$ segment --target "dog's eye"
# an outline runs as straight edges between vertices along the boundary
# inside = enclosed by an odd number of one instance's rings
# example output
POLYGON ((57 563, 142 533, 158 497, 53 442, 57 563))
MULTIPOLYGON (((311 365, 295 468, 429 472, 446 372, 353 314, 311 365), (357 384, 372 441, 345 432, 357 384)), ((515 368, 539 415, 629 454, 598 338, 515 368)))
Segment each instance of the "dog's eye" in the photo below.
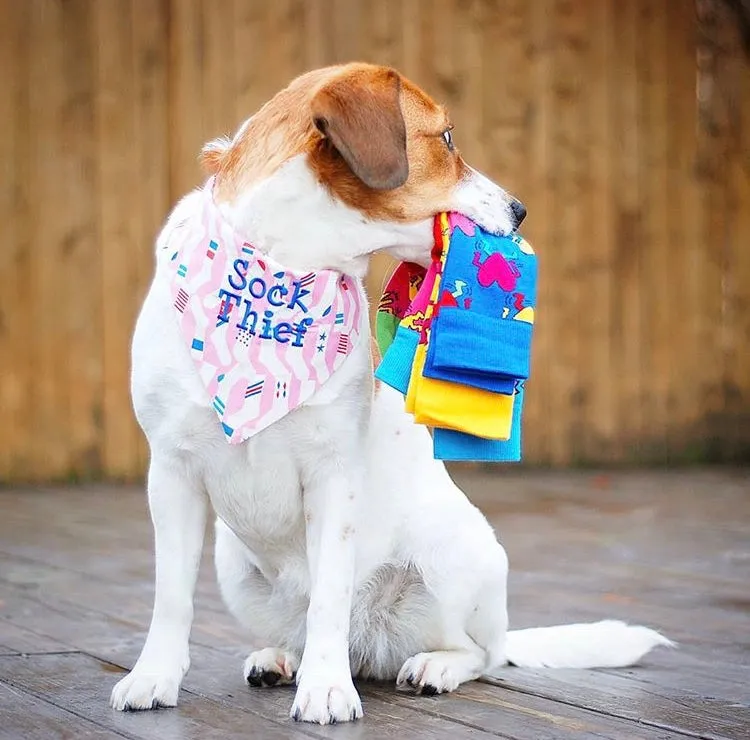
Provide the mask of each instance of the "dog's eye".
POLYGON ((454 146, 451 131, 451 129, 448 129, 443 132, 442 136, 449 150, 452 151, 454 150, 454 146))

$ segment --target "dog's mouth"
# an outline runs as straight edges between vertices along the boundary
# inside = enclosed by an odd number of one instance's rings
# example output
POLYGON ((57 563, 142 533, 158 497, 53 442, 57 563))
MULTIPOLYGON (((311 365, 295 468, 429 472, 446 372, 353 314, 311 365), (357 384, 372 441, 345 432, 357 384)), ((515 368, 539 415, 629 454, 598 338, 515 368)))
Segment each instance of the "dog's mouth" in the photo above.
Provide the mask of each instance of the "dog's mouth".
MULTIPOLYGON (((491 183, 496 190, 492 199, 482 199, 475 203, 465 205, 452 211, 472 222, 488 233, 501 236, 510 235, 518 229, 526 216, 526 208, 522 203, 491 183)), ((398 261, 411 262, 427 269, 432 259, 432 253, 435 242, 435 230, 442 211, 420 224, 415 224, 414 228, 422 232, 423 238, 418 239, 419 247, 414 244, 393 246, 382 250, 398 261)))
POLYGON ((491 234, 506 236, 516 231, 525 218, 526 209, 522 202, 514 197, 490 179, 478 171, 467 166, 465 176, 454 192, 453 210, 466 217, 491 234))

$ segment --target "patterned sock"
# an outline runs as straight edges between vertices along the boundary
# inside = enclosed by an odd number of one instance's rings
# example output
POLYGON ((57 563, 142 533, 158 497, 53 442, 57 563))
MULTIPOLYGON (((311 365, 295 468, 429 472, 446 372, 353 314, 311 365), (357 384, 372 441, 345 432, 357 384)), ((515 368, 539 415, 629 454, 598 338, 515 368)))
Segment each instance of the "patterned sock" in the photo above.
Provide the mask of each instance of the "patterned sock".
POLYGON ((440 218, 436 217, 434 224, 435 245, 432 252, 430 267, 426 270, 416 265, 402 269, 403 263, 396 270, 387 283, 376 317, 376 335, 383 358, 375 372, 375 377, 406 396, 417 346, 426 331, 426 318, 436 279, 442 267, 441 259, 443 247, 440 218), (424 279, 418 283, 416 277, 421 270, 424 279), (394 318, 400 319, 393 335, 394 318))
POLYGON ((393 342, 400 322, 411 313, 410 309, 417 294, 424 281, 426 274, 425 268, 410 262, 401 262, 397 266, 385 285, 375 318, 375 336, 381 356, 385 354, 393 342))
POLYGON ((450 234, 436 313, 431 323, 429 347, 424 373, 427 377, 449 381, 501 393, 514 393, 515 381, 528 378, 536 292, 537 265, 533 249, 518 235, 505 237, 488 234, 460 215, 449 214, 450 234))
POLYGON ((406 313, 398 324, 389 344, 388 339, 389 328, 385 319, 381 320, 377 335, 378 341, 383 357, 375 373, 375 377, 403 394, 407 392, 416 350, 419 342, 425 316, 425 310, 437 271, 437 267, 431 265, 415 298, 410 305, 406 313))

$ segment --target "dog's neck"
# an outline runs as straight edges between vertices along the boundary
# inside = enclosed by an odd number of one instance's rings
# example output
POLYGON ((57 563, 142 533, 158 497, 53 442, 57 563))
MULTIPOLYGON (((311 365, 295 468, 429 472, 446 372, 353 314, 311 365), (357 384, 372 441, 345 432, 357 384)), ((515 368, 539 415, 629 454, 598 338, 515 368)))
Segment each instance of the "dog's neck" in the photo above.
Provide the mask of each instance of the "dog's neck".
POLYGON ((224 218, 250 243, 276 261, 292 269, 303 270, 332 269, 360 279, 366 274, 370 256, 377 251, 388 250, 395 258, 423 262, 428 259, 432 238, 432 220, 409 224, 370 220, 363 213, 342 203, 317 181, 307 165, 304 155, 299 155, 286 163, 273 175, 230 200, 222 201, 217 204, 224 218))

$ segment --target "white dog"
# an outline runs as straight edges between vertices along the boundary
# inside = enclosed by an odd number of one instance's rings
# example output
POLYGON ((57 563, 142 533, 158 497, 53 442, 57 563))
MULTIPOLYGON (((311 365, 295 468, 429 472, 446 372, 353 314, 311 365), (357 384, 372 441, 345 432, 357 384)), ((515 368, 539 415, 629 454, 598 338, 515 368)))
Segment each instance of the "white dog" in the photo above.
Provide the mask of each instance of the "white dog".
POLYGON ((486 520, 450 479, 443 465, 433 459, 430 435, 404 412, 402 396, 385 387, 374 390, 368 324, 362 284, 370 255, 383 249, 396 257, 427 264, 433 240, 433 216, 442 211, 460 211, 494 233, 508 233, 523 219, 523 207, 503 190, 465 164, 453 145, 448 114, 422 91, 391 69, 359 63, 317 70, 297 78, 246 122, 233 139, 208 143, 202 158, 212 177, 210 188, 191 193, 176 206, 158 239, 156 275, 138 321, 133 342, 132 393, 137 416, 151 446, 148 493, 155 533, 156 589, 153 616, 145 646, 132 672, 115 686, 110 702, 117 710, 176 705, 179 687, 188 666, 194 591, 209 501, 217 515, 216 565, 222 593, 231 612, 267 645, 247 658, 243 675, 253 687, 297 681, 292 718, 321 723, 348 721, 363 716, 352 676, 390 679, 423 694, 447 692, 500 664, 583 667, 628 665, 667 639, 650 629, 613 622, 508 632, 506 606, 507 557, 486 520), (349 278, 362 303, 356 343, 342 365, 304 402, 240 444, 229 444, 175 317, 170 244, 179 230, 207 202, 224 224, 262 256, 293 271, 334 271, 349 278))

